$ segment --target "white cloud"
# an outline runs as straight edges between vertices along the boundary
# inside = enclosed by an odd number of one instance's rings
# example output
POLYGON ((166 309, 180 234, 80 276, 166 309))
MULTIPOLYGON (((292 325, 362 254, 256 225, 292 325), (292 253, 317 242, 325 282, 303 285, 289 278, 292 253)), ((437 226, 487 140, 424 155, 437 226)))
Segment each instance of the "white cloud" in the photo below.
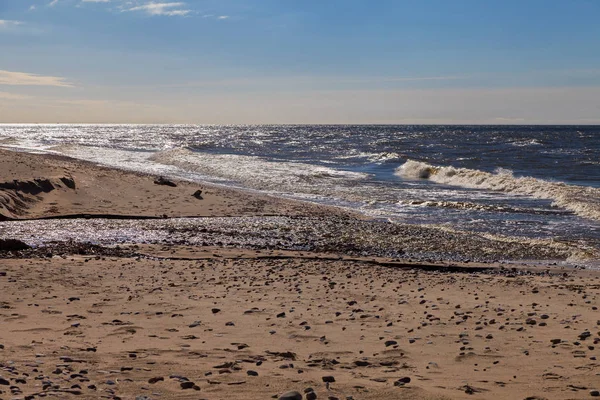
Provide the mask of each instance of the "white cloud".
POLYGON ((0 30, 9 29, 23 24, 24 23, 20 21, 8 20, 4 20, 0 19, 0 30))
POLYGON ((187 15, 193 11, 185 8, 186 4, 187 3, 179 2, 157 3, 151 2, 149 3, 122 9, 122 11, 133 11, 144 12, 148 14, 154 16, 183 16, 187 15))
POLYGON ((83 3, 89 2, 90 3, 107 3, 111 1, 109 0, 82 0, 83 3))
POLYGON ((48 7, 52 7, 56 5, 57 4, 59 0, 52 0, 48 5, 48 7))
POLYGON ((29 7, 29 11, 32 11, 36 9, 36 6, 34 5, 32 5, 29 7))
POLYGON ((226 15, 221 15, 223 16, 220 16, 216 19, 223 20, 230 18, 230 17, 226 15))
POLYGON ((64 78, 61 77, 47 76, 40 75, 22 72, 15 72, 0 70, 0 85, 38 86, 72 87, 74 86, 64 78))

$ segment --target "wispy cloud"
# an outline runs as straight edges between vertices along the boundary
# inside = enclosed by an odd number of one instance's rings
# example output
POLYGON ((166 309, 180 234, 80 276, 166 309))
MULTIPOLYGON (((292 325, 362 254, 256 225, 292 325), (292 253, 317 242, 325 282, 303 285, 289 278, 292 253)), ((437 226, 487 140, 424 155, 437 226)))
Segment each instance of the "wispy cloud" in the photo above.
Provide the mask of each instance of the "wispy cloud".
POLYGON ((159 3, 152 2, 148 3, 131 7, 124 7, 122 11, 125 12, 142 12, 152 16, 185 16, 191 13, 193 11, 184 7, 187 7, 186 3, 182 2, 171 2, 159 3))
MULTIPOLYGON (((150 16, 158 16, 183 17, 195 15, 202 18, 223 21, 234 18, 230 15, 215 13, 203 13, 198 9, 194 8, 194 3, 190 4, 184 1, 172 1, 164 0, 160 1, 144 0, 53 0, 48 0, 47 7, 54 7, 57 3, 64 4, 72 4, 76 7, 82 7, 95 4, 100 5, 106 5, 105 9, 109 11, 122 13, 127 12, 144 14, 150 16)), ((34 10, 36 6, 31 6, 29 10, 34 10)))
POLYGON ((23 24, 24 23, 20 21, 10 20, 6 20, 0 19, 0 30, 7 30, 18 26, 23 24))
POLYGON ((4 92, 0 91, 0 99, 5 100, 22 100, 29 99, 32 97, 31 96, 6 92, 4 92))
POLYGON ((16 72, 0 70, 0 85, 36 86, 44 86, 67 87, 73 87, 73 83, 68 82, 65 78, 59 77, 38 75, 24 72, 16 72))

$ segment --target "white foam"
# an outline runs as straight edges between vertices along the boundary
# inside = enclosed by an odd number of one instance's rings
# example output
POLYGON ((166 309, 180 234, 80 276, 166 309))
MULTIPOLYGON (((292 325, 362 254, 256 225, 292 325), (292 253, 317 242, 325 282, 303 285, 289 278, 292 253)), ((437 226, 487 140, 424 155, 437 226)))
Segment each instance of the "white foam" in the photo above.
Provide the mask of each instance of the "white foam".
POLYGON ((600 189, 566 184, 562 182, 554 182, 528 177, 515 177, 510 170, 498 169, 493 173, 470 169, 447 166, 434 166, 424 162, 410 160, 396 169, 396 175, 408 179, 427 179, 433 182, 454 186, 458 186, 468 188, 489 190, 518 195, 530 196, 535 198, 552 200, 554 205, 571 211, 581 216, 600 221, 600 189))
POLYGON ((529 139, 527 140, 518 140, 510 143, 510 145, 517 147, 537 146, 542 145, 538 140, 534 139, 529 139))
POLYGON ((155 153, 149 157, 149 160, 159 164, 176 166, 186 171, 233 181, 255 189, 283 192, 295 192, 314 193, 315 189, 322 194, 327 193, 329 189, 338 184, 342 185, 367 178, 368 174, 340 170, 316 165, 294 162, 273 162, 260 157, 230 154, 213 154, 194 152, 186 148, 179 148, 155 153))

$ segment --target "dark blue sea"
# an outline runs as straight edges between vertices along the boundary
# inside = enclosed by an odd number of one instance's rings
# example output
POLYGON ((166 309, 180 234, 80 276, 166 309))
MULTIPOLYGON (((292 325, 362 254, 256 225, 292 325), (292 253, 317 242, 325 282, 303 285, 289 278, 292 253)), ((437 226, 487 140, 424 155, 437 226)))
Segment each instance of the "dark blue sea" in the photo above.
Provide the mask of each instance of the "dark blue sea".
POLYGON ((600 251, 600 126, 340 126, 292 126, 118 125, 0 125, 0 146, 22 151, 56 153, 120 168, 142 171, 198 181, 205 181, 263 192, 278 196, 350 208, 373 218, 402 223, 429 225, 447 229, 514 240, 568 242, 591 254, 600 251))

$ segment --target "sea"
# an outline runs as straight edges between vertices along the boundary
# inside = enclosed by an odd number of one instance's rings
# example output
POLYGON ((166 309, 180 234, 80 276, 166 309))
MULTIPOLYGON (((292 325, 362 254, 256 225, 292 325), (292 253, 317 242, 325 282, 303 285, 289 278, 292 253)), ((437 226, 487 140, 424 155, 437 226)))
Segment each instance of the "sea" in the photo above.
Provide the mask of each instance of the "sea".
POLYGON ((60 154, 109 166, 201 182, 208 182, 277 196, 350 209, 372 218, 394 223, 423 225, 493 237, 529 240, 541 239, 569 243, 584 249, 600 250, 600 126, 530 126, 316 125, 111 125, 19 124, 15 125, 0 125, 0 147, 26 152, 60 154))

